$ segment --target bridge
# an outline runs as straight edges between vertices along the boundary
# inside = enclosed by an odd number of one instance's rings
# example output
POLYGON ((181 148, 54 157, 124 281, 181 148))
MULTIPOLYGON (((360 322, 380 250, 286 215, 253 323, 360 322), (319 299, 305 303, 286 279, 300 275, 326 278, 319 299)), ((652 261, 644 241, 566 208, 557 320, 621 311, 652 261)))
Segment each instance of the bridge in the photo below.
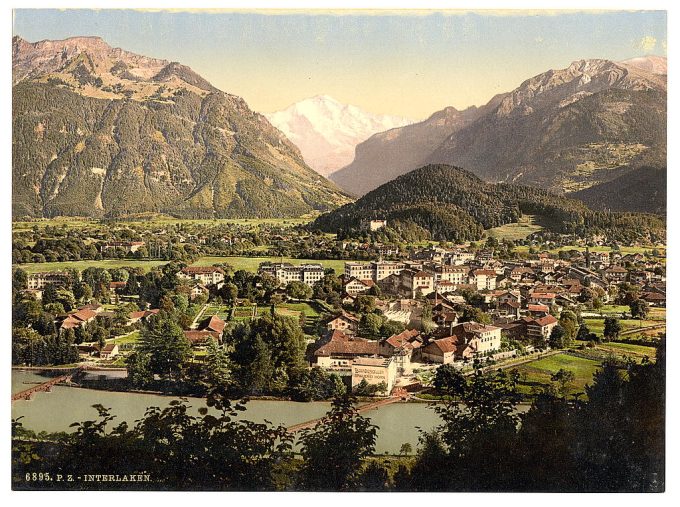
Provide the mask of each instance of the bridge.
POLYGON ((30 400, 33 394, 40 392, 50 392, 53 386, 62 382, 68 382, 75 376, 81 373, 86 367, 79 367, 66 374, 51 379, 43 383, 19 392, 12 395, 12 402, 20 400, 30 400))
MULTIPOLYGON (((407 392, 395 387, 390 397, 382 399, 359 406, 355 409, 359 413, 378 408, 389 404, 406 401, 408 394, 407 392)), ((318 423, 324 419, 323 417, 294 425, 287 428, 288 433, 294 433, 306 429, 315 427, 318 423)))

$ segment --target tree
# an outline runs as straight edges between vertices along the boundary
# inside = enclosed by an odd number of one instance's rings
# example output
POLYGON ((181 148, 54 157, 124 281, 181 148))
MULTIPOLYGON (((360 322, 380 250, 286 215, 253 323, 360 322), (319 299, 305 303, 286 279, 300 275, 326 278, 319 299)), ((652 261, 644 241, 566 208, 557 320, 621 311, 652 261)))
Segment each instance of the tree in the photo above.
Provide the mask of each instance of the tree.
POLYGON ((641 299, 636 299, 629 304, 632 318, 639 318, 641 321, 647 317, 649 311, 649 307, 646 301, 641 299))
POLYGON ((577 316, 573 311, 567 310, 563 310, 560 316, 559 325, 564 329, 563 347, 568 347, 572 345, 576 337, 579 325, 577 316))
POLYGON ((312 296, 313 292, 312 288, 306 284, 302 282, 297 281, 293 281, 288 283, 286 291, 289 297, 296 299, 308 299, 312 296))
POLYGON ((376 308, 375 297, 366 295, 358 295, 355 300, 354 304, 354 308, 357 313, 365 314, 369 314, 375 311, 376 308))
POLYGON ((413 450, 411 444, 407 442, 408 443, 403 443, 400 448, 399 454, 405 456, 412 454, 413 450))
POLYGON ((152 383, 154 379, 154 375, 150 367, 150 357, 148 353, 144 353, 139 350, 135 350, 126 358, 127 378, 131 385, 135 387, 144 387, 152 383))
POLYGON ((605 317, 604 322, 604 329, 603 334, 605 339, 608 341, 614 340, 618 338, 622 328, 618 318, 614 317, 605 317))
POLYGON ((559 387, 559 391, 565 398, 569 390, 570 386, 575 380, 575 375, 572 371, 561 368, 558 371, 551 375, 551 381, 558 383, 559 387))
POLYGON ((360 321, 360 328, 363 334, 373 337, 378 336, 383 325, 385 318, 379 315, 373 313, 370 313, 363 315, 360 321))
POLYGON ((203 383, 209 388, 221 387, 224 388, 228 386, 232 380, 231 372, 232 368, 231 361, 229 357, 229 353, 223 346, 219 346, 215 341, 210 340, 207 347, 204 368, 203 383))
POLYGON ((377 427, 371 424, 370 420, 361 416, 354 405, 355 399, 349 396, 344 396, 333 400, 331 409, 313 429, 304 430, 300 439, 303 462, 300 472, 298 485, 302 490, 321 491, 340 491, 352 489, 357 483, 363 460, 374 453, 377 433, 377 427))
POLYGON ((165 378, 178 379, 191 355, 190 345, 181 328, 169 318, 157 317, 147 326, 142 329, 140 335, 140 343, 138 347, 141 352, 149 355, 149 368, 154 374, 158 374, 165 378))
POLYGON ((551 348, 556 349, 564 348, 566 346, 565 331, 561 325, 557 324, 552 330, 549 339, 549 344, 551 348))

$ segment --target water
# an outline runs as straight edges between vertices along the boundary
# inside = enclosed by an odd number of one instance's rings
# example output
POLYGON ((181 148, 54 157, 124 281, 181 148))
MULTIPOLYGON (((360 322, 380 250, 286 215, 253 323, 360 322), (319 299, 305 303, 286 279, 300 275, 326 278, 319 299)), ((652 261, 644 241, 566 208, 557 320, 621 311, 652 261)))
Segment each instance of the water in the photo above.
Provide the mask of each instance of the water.
MULTIPOLYGON (((55 386, 50 393, 36 393, 30 401, 17 401, 12 403, 12 419, 23 415, 22 423, 25 428, 38 432, 74 431, 69 427, 70 423, 96 419, 97 413, 92 405, 101 404, 115 414, 114 425, 124 421, 130 424, 144 416, 147 407, 154 406, 164 408, 175 398, 150 394, 124 393, 55 386)), ((424 403, 396 403, 361 413, 379 427, 375 452, 397 454, 402 444, 409 443, 416 449, 419 433, 417 427, 428 430, 439 424, 440 420, 436 413, 424 403)), ((289 426, 318 418, 324 415, 330 407, 330 402, 317 402, 303 403, 286 401, 252 400, 246 405, 247 409, 242 417, 257 422, 268 421, 289 426)), ((12 378, 12 393, 31 387, 26 382, 44 382, 45 378, 31 372, 13 370, 12 378)), ((198 408, 206 405, 202 398, 189 398, 188 402, 194 415, 198 415, 198 408)))

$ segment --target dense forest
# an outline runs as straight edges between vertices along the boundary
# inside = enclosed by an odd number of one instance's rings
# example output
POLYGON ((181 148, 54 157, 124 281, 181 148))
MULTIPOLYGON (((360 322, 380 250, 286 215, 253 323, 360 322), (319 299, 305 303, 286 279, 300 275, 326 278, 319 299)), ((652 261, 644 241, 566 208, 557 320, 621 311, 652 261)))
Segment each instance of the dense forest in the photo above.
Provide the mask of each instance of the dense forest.
POLYGON ((496 184, 486 183, 468 171, 448 165, 429 165, 410 172, 371 191, 353 204, 348 204, 317 218, 312 226, 326 232, 335 232, 343 236, 358 232, 362 227, 363 221, 373 219, 387 219, 390 227, 406 229, 414 227, 428 233, 432 240, 461 241, 480 240, 484 230, 517 221, 522 214, 536 215, 538 222, 550 231, 584 237, 598 235, 613 241, 632 243, 636 241, 660 241, 665 237, 665 222, 656 215, 591 211, 581 202, 555 195, 545 190, 521 185, 500 183, 496 184))

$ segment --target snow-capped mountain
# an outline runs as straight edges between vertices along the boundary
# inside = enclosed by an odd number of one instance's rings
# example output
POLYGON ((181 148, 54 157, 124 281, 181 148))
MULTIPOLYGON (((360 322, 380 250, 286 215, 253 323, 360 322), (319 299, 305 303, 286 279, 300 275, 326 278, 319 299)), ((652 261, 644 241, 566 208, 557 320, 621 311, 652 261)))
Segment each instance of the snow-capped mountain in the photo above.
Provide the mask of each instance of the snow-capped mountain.
POLYGON ((328 95, 319 95, 296 103, 281 111, 265 114, 268 120, 281 131, 300 149, 304 159, 310 167, 325 176, 352 162, 356 145, 364 141, 374 134, 413 123, 411 119, 395 116, 372 114, 352 105, 342 104, 328 95))

